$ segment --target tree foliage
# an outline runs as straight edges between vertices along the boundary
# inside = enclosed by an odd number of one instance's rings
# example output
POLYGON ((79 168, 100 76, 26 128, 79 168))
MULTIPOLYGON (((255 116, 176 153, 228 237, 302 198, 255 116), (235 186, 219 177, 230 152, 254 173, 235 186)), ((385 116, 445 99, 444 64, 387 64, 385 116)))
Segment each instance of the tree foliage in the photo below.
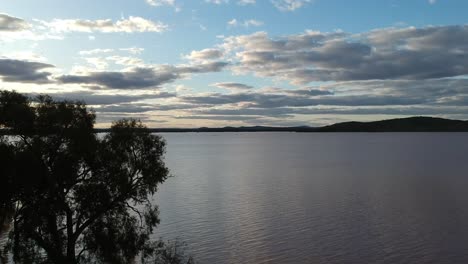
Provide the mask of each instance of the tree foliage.
MULTIPOLYGON (((159 222, 157 207, 150 202, 150 198, 157 190, 158 185, 168 177, 168 170, 164 163, 165 141, 159 136, 151 134, 138 120, 121 120, 114 123, 109 133, 100 136, 94 133, 95 114, 81 102, 67 101, 55 101, 47 96, 41 96, 33 101, 15 92, 1 91, 0 96, 0 127, 5 135, 0 137, 0 172, 1 178, 0 203, 3 208, 9 208, 13 213, 9 249, 17 263, 131 263, 138 255, 155 256, 155 245, 150 243, 150 235, 159 222)), ((152 263, 181 263, 156 261, 152 263)))

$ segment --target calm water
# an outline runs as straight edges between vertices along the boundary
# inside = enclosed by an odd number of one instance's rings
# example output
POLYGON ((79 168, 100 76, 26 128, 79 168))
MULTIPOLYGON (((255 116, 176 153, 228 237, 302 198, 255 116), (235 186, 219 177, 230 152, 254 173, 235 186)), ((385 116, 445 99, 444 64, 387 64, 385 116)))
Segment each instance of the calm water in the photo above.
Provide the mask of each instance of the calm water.
POLYGON ((376 134, 358 133, 347 134, 253 133, 188 133, 184 134, 163 134, 168 143, 167 163, 175 177, 167 180, 161 187, 155 199, 160 206, 161 223, 156 235, 169 239, 177 238, 188 243, 194 256, 201 263, 442 263, 468 263, 468 133, 380 133, 376 134))
POLYGON ((360 263, 468 263, 468 133, 380 133, 376 134, 358 133, 347 134, 255 133, 175 133, 163 135, 168 143, 167 163, 175 177, 168 179, 161 187, 155 199, 160 206, 161 223, 154 237, 184 240, 199 263, 360 263))

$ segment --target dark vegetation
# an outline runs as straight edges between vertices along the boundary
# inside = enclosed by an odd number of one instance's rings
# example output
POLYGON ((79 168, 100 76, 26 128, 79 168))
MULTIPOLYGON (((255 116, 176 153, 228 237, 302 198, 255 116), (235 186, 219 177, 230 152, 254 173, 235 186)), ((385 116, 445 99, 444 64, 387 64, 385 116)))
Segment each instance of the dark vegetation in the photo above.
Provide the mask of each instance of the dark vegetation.
MULTIPOLYGON (((369 122, 350 122, 338 123, 333 125, 320 127, 297 126, 295 127, 269 127, 263 126, 241 127, 201 128, 190 128, 186 129, 180 128, 162 128, 158 129, 154 128, 150 129, 151 132, 468 132, 468 121, 454 120, 430 117, 411 117, 407 118, 393 119, 388 120, 369 122)), ((109 132, 109 129, 96 129, 96 132, 109 132)))
POLYGON ((97 136, 94 130, 95 115, 82 102, 56 101, 47 96, 41 96, 32 102, 29 98, 15 92, 0 91, 0 126, 9 136, 0 136, 0 220, 11 225, 8 245, 1 251, 7 251, 16 263, 132 263, 138 256, 142 263, 183 263, 193 261, 182 253, 178 244, 167 244, 161 241, 151 241, 150 236, 159 222, 157 207, 150 202, 151 197, 168 176, 168 170, 164 163, 165 141, 159 136, 153 134, 137 120, 121 120, 114 123, 106 135, 97 136))
POLYGON ((323 127, 317 129, 318 132, 468 132, 468 121, 453 120, 440 118, 428 117, 412 117, 408 118, 404 118, 370 122, 345 122, 323 127))

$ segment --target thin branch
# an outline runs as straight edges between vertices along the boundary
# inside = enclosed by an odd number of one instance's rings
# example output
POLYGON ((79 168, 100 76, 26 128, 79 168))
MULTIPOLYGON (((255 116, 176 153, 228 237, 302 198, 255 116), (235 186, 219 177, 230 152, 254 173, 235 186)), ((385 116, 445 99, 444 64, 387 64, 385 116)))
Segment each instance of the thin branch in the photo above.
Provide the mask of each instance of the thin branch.
POLYGON ((132 206, 127 202, 126 203, 127 207, 137 214, 138 214, 140 222, 140 227, 144 226, 143 225, 143 218, 140 212, 132 206))

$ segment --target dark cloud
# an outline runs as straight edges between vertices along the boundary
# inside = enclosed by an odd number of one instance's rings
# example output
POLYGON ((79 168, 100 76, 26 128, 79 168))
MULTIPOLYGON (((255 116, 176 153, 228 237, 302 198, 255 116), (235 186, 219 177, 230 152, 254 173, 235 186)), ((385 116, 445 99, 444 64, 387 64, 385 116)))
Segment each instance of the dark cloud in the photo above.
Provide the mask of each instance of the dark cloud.
POLYGON ((217 49, 205 49, 197 51, 193 51, 188 55, 186 57, 187 59, 197 61, 205 61, 218 59, 222 57, 223 56, 223 52, 221 50, 217 49))
POLYGON ((322 90, 314 88, 301 88, 303 89, 287 90, 283 91, 288 94, 302 96, 313 96, 328 95, 332 95, 333 93, 332 91, 326 90, 322 90))
POLYGON ((360 95, 338 96, 308 97, 304 97, 281 94, 249 93, 223 94, 216 93, 204 96, 187 96, 181 97, 182 100, 189 103, 199 104, 220 105, 244 103, 250 103, 251 106, 262 108, 270 108, 291 106, 296 107, 301 107, 323 105, 355 106, 395 105, 411 105, 428 103, 425 98, 409 98, 387 95, 378 96, 376 95, 360 95))
POLYGON ((164 123, 168 121, 164 120, 153 120, 150 115, 145 115, 144 113, 137 116, 133 114, 119 113, 101 113, 97 115, 97 123, 109 123, 117 121, 122 119, 123 118, 136 118, 142 121, 147 124, 147 123, 151 122, 152 123, 164 123))
POLYGON ((105 105, 95 109, 99 113, 141 113, 153 111, 163 112, 167 111, 178 110, 193 110, 203 106, 196 105, 184 104, 154 104, 132 103, 118 103, 120 104, 105 105))
POLYGON ((41 84, 50 82, 49 77, 52 73, 43 71, 42 70, 49 68, 53 68, 54 66, 50 64, 11 59, 4 59, 0 58, 0 77, 3 81, 8 82, 33 83, 41 84))
POLYGON ((70 83, 92 85, 98 85, 105 88, 120 89, 137 89, 158 87, 164 84, 172 82, 183 77, 188 74, 214 72, 219 72, 228 64, 224 62, 212 62, 197 65, 177 66, 163 65, 165 66, 151 67, 145 68, 141 67, 135 68, 130 71, 124 72, 92 72, 85 75, 65 75, 58 77, 58 81, 65 83, 70 83))
POLYGON ((189 111, 192 115, 205 117, 212 116, 238 116, 242 117, 249 116, 260 118, 287 119, 297 116, 308 116, 331 115, 335 116, 344 115, 379 115, 400 116, 423 115, 464 118, 468 118, 468 79, 460 78, 448 79, 426 80, 381 80, 336 82, 324 84, 319 89, 312 87, 297 89, 264 88, 252 92, 228 93, 230 94, 216 93, 178 97, 186 103, 204 105, 203 108, 193 109, 189 111))
MULTIPOLYGON (((91 91, 81 91, 77 92, 73 92, 51 93, 47 94, 57 100, 75 100, 82 101, 89 105, 109 105, 120 104, 125 103, 136 102, 147 99, 151 99, 166 98, 175 97, 176 95, 172 93, 164 92, 146 94, 132 95, 106 94, 102 94, 91 91)), ((35 97, 39 95, 39 93, 29 93, 28 95, 31 97, 35 97)))
POLYGON ((227 50, 236 51, 233 55, 240 63, 234 70, 246 73, 252 72, 260 76, 277 77, 288 80, 296 84, 303 84, 315 81, 383 80, 390 79, 419 80, 452 77, 468 74, 468 26, 447 26, 397 29, 395 28, 381 29, 361 34, 347 34, 335 35, 313 32, 297 35, 293 35, 279 39, 273 39, 263 32, 256 34, 226 38, 224 46, 227 50))
POLYGON ((228 82, 224 82, 220 83, 215 83, 211 85, 220 88, 231 90, 248 90, 253 88, 254 87, 244 84, 240 83, 228 82))
POLYGON ((0 14, 0 32, 3 31, 12 32, 17 31, 21 31, 27 29, 29 26, 27 22, 22 19, 4 14, 0 14))
POLYGON ((112 105, 106 105, 95 109, 98 114, 101 113, 143 113, 152 111, 155 108, 151 105, 147 104, 142 104, 122 103, 124 104, 112 105))
POLYGON ((326 85, 326 89, 335 90, 350 93, 381 95, 391 95, 406 98, 421 98, 433 104, 438 104, 442 102, 448 102, 455 98, 459 98, 464 96, 468 96, 468 79, 462 78, 450 78, 448 79, 416 80, 382 80, 360 81, 339 82, 326 85))
POLYGON ((86 75, 65 75, 58 78, 59 81, 63 83, 88 84, 93 84, 102 86, 106 88, 123 89, 133 89, 157 87, 164 83, 170 82, 178 78, 178 74, 170 71, 161 71, 157 72, 153 69, 149 68, 136 68, 129 72, 93 72, 86 75))
POLYGON ((196 115, 200 115, 207 116, 211 115, 218 116, 228 116, 232 115, 249 116, 278 117, 282 118, 297 115, 410 115, 464 115, 468 116, 468 107, 428 106, 408 106, 402 107, 381 106, 377 107, 353 107, 311 108, 296 108, 292 107, 272 108, 251 108, 229 109, 209 109, 192 111, 196 115))
POLYGON ((206 116, 202 116, 191 115, 187 116, 177 116, 174 118, 179 119, 186 119, 205 120, 219 120, 236 121, 255 120, 259 119, 261 117, 247 116, 234 115, 226 116, 218 116, 214 115, 206 116))

